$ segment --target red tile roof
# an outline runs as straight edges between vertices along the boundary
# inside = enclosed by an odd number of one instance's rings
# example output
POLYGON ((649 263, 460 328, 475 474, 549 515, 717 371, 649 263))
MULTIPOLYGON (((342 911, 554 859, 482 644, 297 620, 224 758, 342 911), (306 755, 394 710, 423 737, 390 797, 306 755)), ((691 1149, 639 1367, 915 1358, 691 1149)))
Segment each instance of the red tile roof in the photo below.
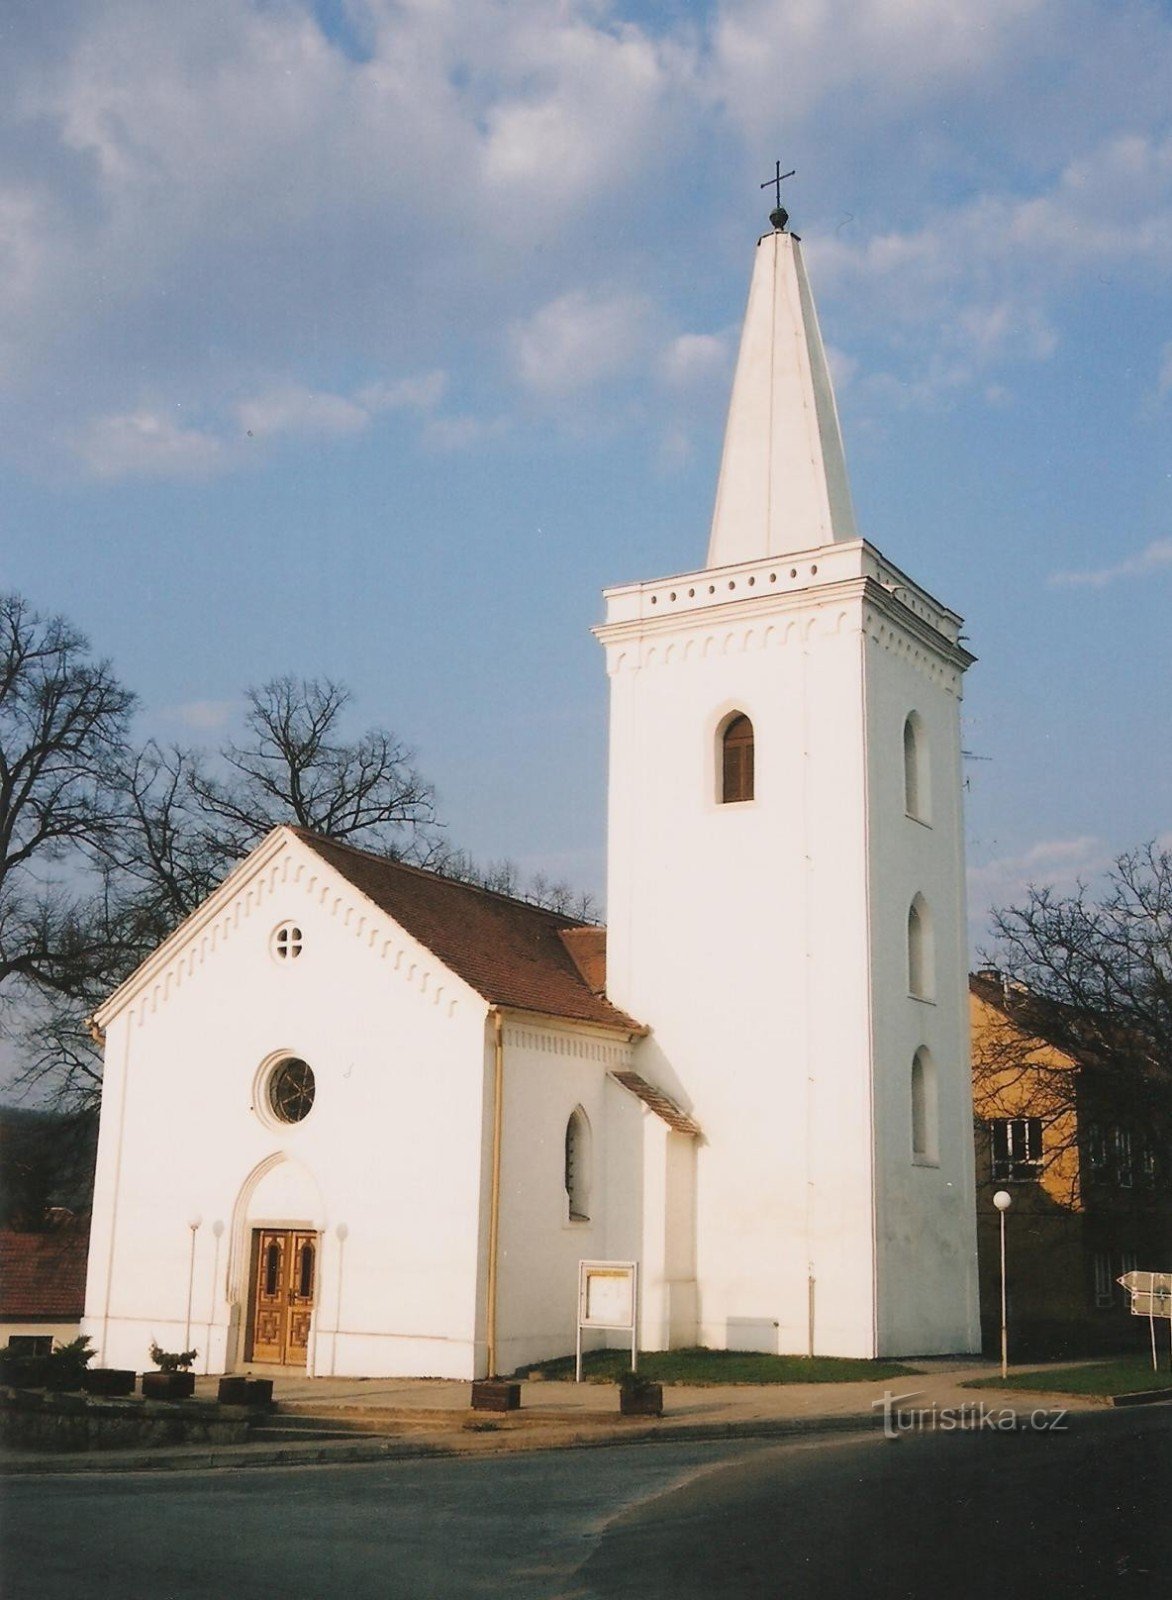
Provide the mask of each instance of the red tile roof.
POLYGON ((581 967, 562 935, 576 942, 582 934, 591 956, 590 980, 601 975, 597 965, 597 944, 604 931, 551 911, 461 881, 375 855, 296 827, 289 830, 491 1004, 596 1024, 628 1032, 642 1032, 641 1026, 605 999, 583 975, 585 952, 580 952, 581 967))
POLYGON ((84 1309, 88 1238, 86 1225, 73 1224, 35 1233, 0 1230, 0 1321, 70 1320, 80 1318, 84 1309))

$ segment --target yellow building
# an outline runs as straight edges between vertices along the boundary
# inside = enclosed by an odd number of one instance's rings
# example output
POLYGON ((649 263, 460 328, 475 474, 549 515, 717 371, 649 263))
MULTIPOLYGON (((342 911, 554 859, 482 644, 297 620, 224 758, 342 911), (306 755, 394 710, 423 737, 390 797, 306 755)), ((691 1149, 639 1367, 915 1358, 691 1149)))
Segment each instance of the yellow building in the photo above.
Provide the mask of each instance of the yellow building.
POLYGON ((1010 1359, 1137 1347, 1146 1343, 1147 1329, 1127 1314, 1126 1295, 1115 1280, 1132 1268, 1172 1270, 1172 1200, 1169 1196, 1167 1152, 1157 1149, 1126 1105, 1122 1086, 1091 1074, 1029 1026, 1037 1020, 1028 998, 1005 984, 999 973, 986 969, 970 978, 976 1176, 982 1334, 986 1351, 996 1349, 999 1336, 999 1222, 992 1195, 1003 1188, 1012 1198, 1006 1221, 1010 1359))

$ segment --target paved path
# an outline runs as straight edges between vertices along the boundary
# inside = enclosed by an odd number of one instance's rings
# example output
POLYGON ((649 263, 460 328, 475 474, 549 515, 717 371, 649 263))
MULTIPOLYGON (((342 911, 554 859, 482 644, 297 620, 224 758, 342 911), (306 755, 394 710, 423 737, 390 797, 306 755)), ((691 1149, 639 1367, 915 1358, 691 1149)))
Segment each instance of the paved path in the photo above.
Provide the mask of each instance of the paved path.
MULTIPOLYGON (((522 1387, 522 1411, 507 1414, 472 1412, 469 1384, 445 1380, 306 1378, 297 1374, 279 1375, 273 1383, 280 1423, 305 1425, 287 1436, 273 1432, 240 1445, 197 1445, 96 1452, 83 1455, 6 1450, 0 1453, 0 1473, 17 1474, 286 1465, 430 1456, 477 1455, 645 1441, 775 1438, 877 1428, 882 1425, 885 1395, 898 1397, 900 1409, 971 1418, 976 1408, 1008 1406, 1024 1418, 1060 1405, 1070 1411, 1096 1409, 1100 1401, 1014 1391, 965 1389, 964 1380, 997 1374, 996 1364, 941 1359, 915 1363, 915 1376, 904 1379, 829 1384, 665 1386, 665 1416, 657 1420, 619 1417, 616 1386, 527 1380, 522 1387), (307 1436, 310 1417, 319 1419, 320 1436, 307 1436), (348 1436, 329 1437, 331 1422, 348 1436)), ((215 1397, 217 1378, 199 1378, 197 1395, 215 1397)))

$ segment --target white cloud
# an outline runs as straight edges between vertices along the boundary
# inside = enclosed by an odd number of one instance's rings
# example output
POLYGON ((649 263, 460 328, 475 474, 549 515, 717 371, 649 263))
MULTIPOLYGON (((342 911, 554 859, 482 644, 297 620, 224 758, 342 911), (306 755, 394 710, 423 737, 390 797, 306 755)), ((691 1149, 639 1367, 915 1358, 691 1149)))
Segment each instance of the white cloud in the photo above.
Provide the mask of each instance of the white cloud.
POLYGON ((689 389, 699 385, 709 385, 714 382, 726 383, 730 373, 732 354, 732 342, 731 331, 719 335, 684 333, 670 341, 663 353, 661 363, 664 380, 673 389, 689 389))
POLYGON ((1051 575, 1048 581, 1055 586, 1101 588, 1119 579, 1143 576, 1172 569, 1172 539, 1155 540, 1139 553, 1111 566, 1093 570, 1058 572, 1051 575))
POLYGON ((1053 8, 1048 0, 985 0, 978 6, 967 0, 800 0, 781 6, 774 0, 725 0, 718 13, 711 85, 753 137, 771 126, 775 106, 782 105, 791 124, 833 97, 835 117, 863 116, 872 126, 951 89, 981 79, 994 63, 1020 57, 1041 34, 1038 25, 1053 8))
POLYGON ((113 479, 131 476, 205 477, 225 464, 224 443, 214 435, 196 428, 187 428, 156 411, 144 410, 95 419, 77 442, 77 449, 95 476, 113 479))
POLYGON ((408 411, 426 416, 428 431, 449 426, 452 443, 461 429, 470 436, 470 418, 439 419, 433 413, 446 388, 446 375, 439 371, 363 385, 352 397, 316 390, 292 383, 274 385, 238 402, 200 429, 185 427, 155 408, 93 419, 75 439, 76 450, 94 474, 109 478, 144 476, 186 478, 233 470, 255 459, 241 441, 269 441, 287 437, 339 438, 363 432, 381 412, 408 411))
POLYGON ((371 412, 400 409, 431 410, 441 402, 447 390, 448 382, 447 373, 438 370, 389 382, 378 382, 361 387, 353 397, 356 403, 371 412))
POLYGON ((485 419, 472 415, 453 415, 429 418, 422 431, 422 442, 431 449, 453 452, 473 447, 487 440, 500 437, 507 429, 507 421, 502 418, 485 419))
POLYGON ((240 428, 250 435, 260 438, 289 433, 305 435, 341 435, 361 431, 369 425, 372 416, 368 409, 340 395, 312 391, 296 384, 267 391, 251 399, 239 402, 235 409, 240 428))
POLYGON ((1030 887, 1049 885, 1062 894, 1073 890, 1079 882, 1089 880, 1110 866, 1111 856, 1099 838, 1089 835, 1039 841, 1020 854, 998 857, 967 867, 967 887, 972 931, 978 939, 982 936, 988 910, 1022 903, 1030 887))
POLYGON ((951 207, 938 208, 914 227, 877 233, 858 243, 851 235, 820 235, 808 248, 822 299, 836 298, 837 324, 888 350, 898 372, 869 374, 905 402, 923 403, 942 393, 984 381, 991 367, 1047 360, 1062 338, 1056 322, 1063 298, 1092 280, 1127 275, 1159 283, 1172 262, 1172 135, 1147 138, 1131 134, 1113 137, 1068 166, 1039 194, 986 193, 951 207))
POLYGON ((349 390, 360 363, 392 370, 490 368, 501 347, 530 392, 567 401, 610 379, 651 376, 672 392, 717 370, 716 334, 686 333, 660 358, 665 328, 695 325, 685 273, 650 281, 651 239, 685 239, 685 218, 725 227, 734 183, 751 195, 760 149, 803 143, 823 197, 867 192, 894 221, 862 245, 821 225, 808 235, 820 300, 834 305, 841 344, 882 329, 891 359, 860 362, 860 376, 886 364, 907 395, 984 381, 991 365, 1044 358, 1060 335, 1063 290, 1095 273, 1163 268, 1170 260, 1169 148, 1143 130, 1165 124, 1157 87, 1169 31, 1151 7, 1122 21, 1104 0, 718 0, 709 18, 670 6, 643 26, 623 16, 623 0, 360 0, 348 12, 364 48, 347 55, 316 22, 309 0, 252 6, 226 0, 87 0, 50 25, 51 7, 26 6, 0 65, 0 390, 42 436, 81 429, 83 415, 134 416, 144 395, 181 395, 233 437, 222 396, 256 406, 264 435, 359 432, 378 410, 435 411, 443 395, 349 390), (1007 118, 1044 81, 1051 88, 1044 115, 1007 118), (1054 147, 1081 152, 1063 175, 1045 180, 1054 147), (1044 139, 1062 102, 1078 129, 1044 139), (602 340, 595 351, 574 328, 593 316, 602 340), (963 184, 990 186, 983 197, 948 203, 963 184), (298 393, 276 404, 272 374, 298 393))
POLYGON ((522 384, 538 396, 560 397, 578 393, 618 377, 642 359, 651 341, 650 307, 642 297, 629 294, 607 294, 576 289, 541 307, 532 317, 514 324, 509 335, 514 368, 522 384))

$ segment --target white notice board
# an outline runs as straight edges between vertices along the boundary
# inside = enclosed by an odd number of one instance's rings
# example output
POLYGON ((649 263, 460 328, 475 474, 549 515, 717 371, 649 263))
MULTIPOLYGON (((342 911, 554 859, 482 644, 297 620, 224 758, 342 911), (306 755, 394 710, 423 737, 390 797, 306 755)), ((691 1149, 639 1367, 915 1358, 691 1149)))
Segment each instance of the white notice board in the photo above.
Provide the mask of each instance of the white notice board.
POLYGON ((579 1264, 578 1298, 576 1342, 576 1381, 581 1382, 582 1366, 582 1331, 587 1328, 602 1328, 630 1332, 632 1353, 631 1370, 636 1370, 637 1350, 637 1262, 581 1260, 579 1264))

